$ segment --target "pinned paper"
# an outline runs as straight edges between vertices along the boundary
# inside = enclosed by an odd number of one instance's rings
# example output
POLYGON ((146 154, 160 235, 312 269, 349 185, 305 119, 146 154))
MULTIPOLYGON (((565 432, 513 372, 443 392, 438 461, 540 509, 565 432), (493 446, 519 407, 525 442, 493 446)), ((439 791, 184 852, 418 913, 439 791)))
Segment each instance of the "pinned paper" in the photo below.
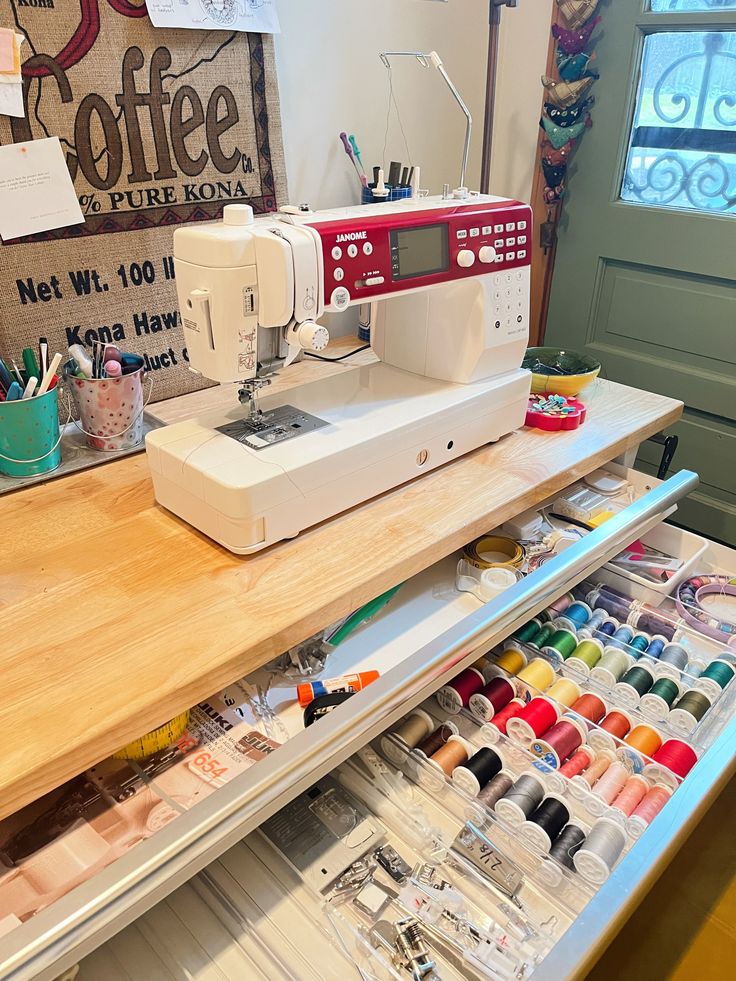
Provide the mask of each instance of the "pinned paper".
POLYGON ((184 28, 203 30, 230 30, 246 32, 279 33, 280 29, 275 0, 195 0, 145 0, 149 17, 155 27, 184 28))
POLYGON ((57 228, 82 223, 84 220, 58 137, 0 145, 0 236, 4 241, 57 228))
POLYGON ((13 74, 19 72, 20 68, 19 61, 19 50, 15 40, 15 32, 7 28, 0 28, 0 74, 13 74))
POLYGON ((23 88, 22 84, 15 84, 11 85, 0 85, 0 115, 4 115, 16 117, 25 117, 25 111, 23 97, 23 88))

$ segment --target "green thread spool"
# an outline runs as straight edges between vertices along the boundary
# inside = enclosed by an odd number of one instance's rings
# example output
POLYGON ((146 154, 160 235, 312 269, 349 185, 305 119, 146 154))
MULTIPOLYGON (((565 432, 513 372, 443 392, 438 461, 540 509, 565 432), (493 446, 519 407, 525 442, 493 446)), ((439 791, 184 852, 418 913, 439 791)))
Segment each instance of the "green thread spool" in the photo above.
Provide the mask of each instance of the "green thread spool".
POLYGON ((668 720, 674 729, 683 734, 689 735, 711 706, 711 702, 702 692, 691 689, 685 692, 670 711, 668 720))
POLYGON ((522 626, 512 635, 515 639, 522 643, 527 643, 535 637, 542 626, 541 622, 537 619, 533 619, 522 626))
POLYGON ((680 687, 675 681, 668 677, 662 677, 656 680, 650 691, 642 696, 639 706, 643 714, 648 718, 654 721, 661 722, 667 718, 670 708, 680 694, 680 687))
POLYGON ((539 630, 535 636, 528 642, 530 646, 539 649, 546 645, 557 629, 550 623, 545 623, 539 630))
POLYGON ((578 645, 578 640, 576 634, 566 628, 556 629, 542 649, 545 654, 557 662, 565 660, 572 655, 578 645))
POLYGON ((597 642, 591 639, 580 641, 575 650, 573 656, 581 661, 591 670, 601 660, 603 653, 601 645, 597 642))
POLYGON ((623 676, 631 665, 631 658, 623 651, 613 648, 605 652, 596 666, 591 672, 591 678, 609 687, 613 687, 623 676))
POLYGON ((637 706, 642 696, 649 692, 655 681, 653 673, 643 666, 636 665, 628 669, 614 688, 615 693, 626 706, 631 707, 637 706))
POLYGON ((734 677, 734 668, 725 661, 715 660, 710 663, 701 674, 699 680, 708 680, 716 683, 720 689, 724 689, 734 677))

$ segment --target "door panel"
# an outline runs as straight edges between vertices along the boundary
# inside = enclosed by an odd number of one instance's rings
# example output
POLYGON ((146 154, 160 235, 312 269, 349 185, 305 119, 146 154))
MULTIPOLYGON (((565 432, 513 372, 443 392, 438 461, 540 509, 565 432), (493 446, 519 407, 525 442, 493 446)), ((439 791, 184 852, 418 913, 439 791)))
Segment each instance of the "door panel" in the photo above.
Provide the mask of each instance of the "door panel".
MULTIPOLYGON (((681 438, 676 464, 700 471, 703 483, 692 503, 682 508, 677 518, 684 524, 732 544, 736 539, 736 505, 734 463, 736 455, 736 45, 736 3, 728 5, 679 0, 630 0, 608 4, 594 46, 601 78, 595 88, 594 126, 579 147, 572 165, 555 266, 546 343, 586 350, 601 360, 603 377, 682 399, 688 408, 676 431, 681 438), (726 169, 716 181, 708 167, 726 169), (648 180, 658 193, 640 193, 648 180)), ((656 466, 659 447, 643 450, 642 461, 656 466)))

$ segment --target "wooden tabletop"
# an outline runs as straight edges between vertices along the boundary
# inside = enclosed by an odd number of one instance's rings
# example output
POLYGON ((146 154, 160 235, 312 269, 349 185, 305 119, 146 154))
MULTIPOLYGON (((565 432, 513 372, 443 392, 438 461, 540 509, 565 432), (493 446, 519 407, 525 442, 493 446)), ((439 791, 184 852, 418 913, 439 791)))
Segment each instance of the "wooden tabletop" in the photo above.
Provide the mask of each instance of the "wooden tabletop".
MULTIPOLYGON (((681 415, 681 402, 599 380, 590 393, 588 418, 580 431, 556 434, 524 429, 285 542, 252 556, 234 556, 155 504, 145 453, 8 495, 0 500, 0 529, 4 546, 0 582, 0 815, 5 816, 115 751, 120 746, 225 686, 358 606, 674 422, 681 415)), ((353 369, 307 363, 288 377, 295 384, 321 372, 353 369)), ((189 416, 201 410, 207 393, 191 396, 189 416)), ((232 398, 230 393, 212 389, 210 399, 232 398)), ((180 399, 167 410, 175 416, 182 409, 180 399)))

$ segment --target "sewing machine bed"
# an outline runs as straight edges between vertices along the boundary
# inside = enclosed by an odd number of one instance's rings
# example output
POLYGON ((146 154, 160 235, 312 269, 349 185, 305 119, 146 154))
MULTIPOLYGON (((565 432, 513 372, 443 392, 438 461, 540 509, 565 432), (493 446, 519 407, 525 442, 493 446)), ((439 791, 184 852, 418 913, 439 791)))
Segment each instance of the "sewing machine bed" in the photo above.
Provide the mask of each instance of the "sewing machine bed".
POLYGON ((235 553, 248 554, 288 537, 513 431, 524 423, 530 382, 529 372, 516 370, 491 379, 464 385, 434 380, 380 362, 290 389, 287 395, 261 396, 259 406, 266 414, 287 404, 299 411, 291 418, 307 420, 296 437, 261 445, 236 424, 248 414, 242 405, 228 412, 211 413, 150 433, 146 441, 156 497, 159 503, 235 553))

